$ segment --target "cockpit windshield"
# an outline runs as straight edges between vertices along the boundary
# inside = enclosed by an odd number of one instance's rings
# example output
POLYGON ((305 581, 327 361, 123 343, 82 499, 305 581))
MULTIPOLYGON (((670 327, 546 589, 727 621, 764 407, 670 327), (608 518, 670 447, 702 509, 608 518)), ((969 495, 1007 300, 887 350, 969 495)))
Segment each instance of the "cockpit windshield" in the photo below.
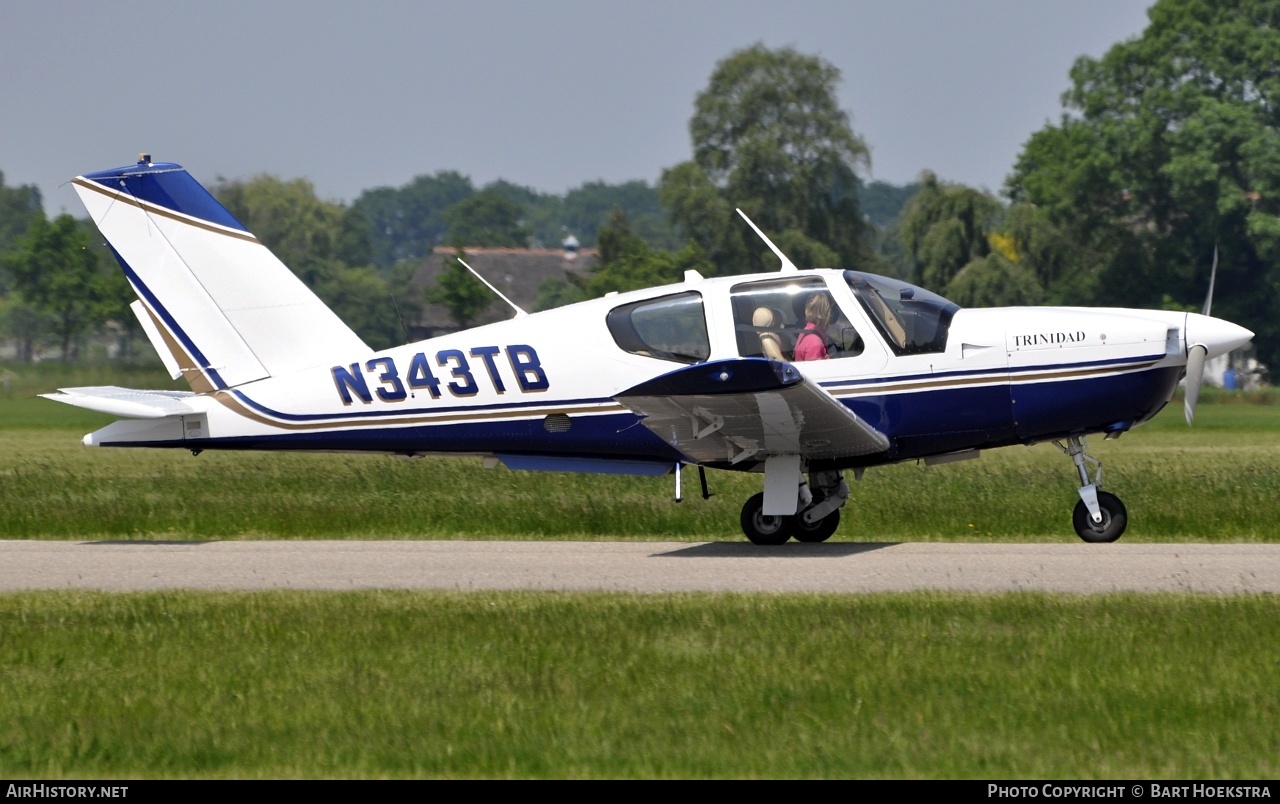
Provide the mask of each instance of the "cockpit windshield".
POLYGON ((934 293, 902 281, 877 275, 850 270, 843 272, 846 282, 896 354, 903 355, 941 352, 945 350, 949 326, 956 311, 960 309, 958 305, 934 293))

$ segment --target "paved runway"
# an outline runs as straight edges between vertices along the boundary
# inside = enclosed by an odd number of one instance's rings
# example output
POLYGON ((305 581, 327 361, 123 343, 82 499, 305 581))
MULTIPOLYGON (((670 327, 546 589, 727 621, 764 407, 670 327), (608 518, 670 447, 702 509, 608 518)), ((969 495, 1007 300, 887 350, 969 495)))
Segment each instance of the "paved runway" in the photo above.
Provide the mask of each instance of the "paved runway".
POLYGON ((682 543, 672 542, 330 541, 114 542, 24 541, 0 541, 0 591, 41 589, 153 590, 158 589, 360 589, 365 588, 595 590, 649 593, 679 591, 794 592, 858 593, 930 589, 992 592, 1031 590, 1084 593, 1174 591, 1219 594, 1280 592, 1280 545, 1033 544, 845 543, 759 547, 743 542, 682 543))

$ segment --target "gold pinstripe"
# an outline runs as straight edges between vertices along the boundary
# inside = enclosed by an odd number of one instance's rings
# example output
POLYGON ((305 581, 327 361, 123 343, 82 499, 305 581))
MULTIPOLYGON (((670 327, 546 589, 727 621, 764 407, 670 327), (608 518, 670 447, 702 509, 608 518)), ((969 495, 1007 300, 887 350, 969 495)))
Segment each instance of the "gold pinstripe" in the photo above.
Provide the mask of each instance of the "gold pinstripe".
POLYGON ((270 418, 248 408, 228 391, 217 391, 211 396, 225 407, 243 417, 269 426, 292 431, 326 430, 394 426, 416 424, 447 424, 479 420, 510 419, 535 419, 554 414, 576 415, 622 412, 628 410, 619 403, 600 403, 593 405, 553 405, 537 408, 524 408, 519 410, 479 411, 471 413, 398 415, 389 412, 385 418, 303 423, 285 422, 270 418))

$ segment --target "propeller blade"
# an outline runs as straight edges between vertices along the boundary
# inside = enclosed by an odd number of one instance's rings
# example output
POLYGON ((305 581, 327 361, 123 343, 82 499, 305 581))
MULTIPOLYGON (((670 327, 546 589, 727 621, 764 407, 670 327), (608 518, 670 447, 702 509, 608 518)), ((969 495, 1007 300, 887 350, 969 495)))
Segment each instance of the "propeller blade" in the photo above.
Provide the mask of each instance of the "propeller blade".
POLYGON ((1195 345, 1190 348, 1187 359, 1186 370, 1184 406, 1184 412, 1187 424, 1192 425, 1194 418, 1194 414, 1203 378, 1204 368, 1207 351, 1206 347, 1202 345, 1195 345))
POLYGON ((1218 263, 1218 249, 1216 243, 1215 244, 1209 285, 1202 311, 1202 315, 1209 316, 1211 311, 1216 277, 1216 271, 1218 263))

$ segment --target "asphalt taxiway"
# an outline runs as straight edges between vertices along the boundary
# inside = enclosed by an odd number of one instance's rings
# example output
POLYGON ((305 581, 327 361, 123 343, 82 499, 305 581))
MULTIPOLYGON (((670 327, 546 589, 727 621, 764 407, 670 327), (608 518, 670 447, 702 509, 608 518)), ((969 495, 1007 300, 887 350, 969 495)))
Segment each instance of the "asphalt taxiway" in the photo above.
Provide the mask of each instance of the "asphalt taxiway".
POLYGON ((645 593, 688 592, 860 593, 927 590, 988 592, 1041 591, 1088 593, 1169 591, 1220 594, 1280 593, 1280 544, 1081 544, 833 543, 759 547, 744 542, 386 541, 47 541, 0 540, 0 591, 49 589, 147 590, 170 589, 242 590, 309 589, 590 590, 645 593))

